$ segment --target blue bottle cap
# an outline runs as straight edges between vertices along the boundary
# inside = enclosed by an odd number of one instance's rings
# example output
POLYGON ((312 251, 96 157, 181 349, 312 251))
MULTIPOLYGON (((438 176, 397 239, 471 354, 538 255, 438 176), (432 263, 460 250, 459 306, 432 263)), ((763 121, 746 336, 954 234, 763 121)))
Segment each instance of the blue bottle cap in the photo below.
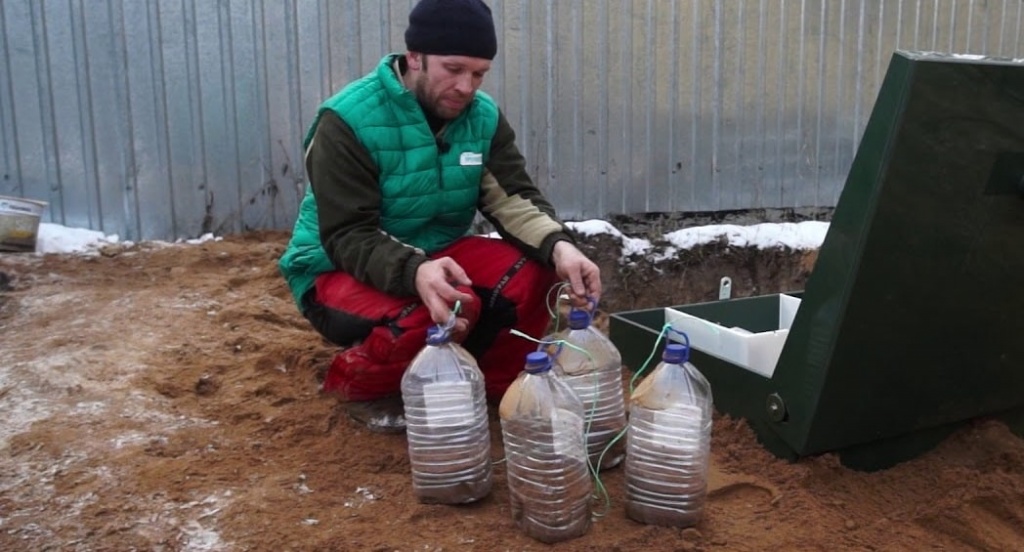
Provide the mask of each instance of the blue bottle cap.
POLYGON ((576 330, 587 328, 590 324, 590 315, 587 311, 576 309, 570 311, 568 319, 570 328, 576 330))
POLYGON ((688 353, 689 349, 686 345, 675 343, 667 344, 664 350, 662 359, 665 363, 674 364, 682 364, 688 361, 688 353))
POLYGON ((532 374, 544 372, 551 369, 550 356, 545 352, 539 351, 535 351, 527 354, 526 358, 525 371, 532 374))
POLYGON ((429 345, 440 345, 449 341, 449 333, 438 326, 432 326, 427 329, 426 343, 429 345))

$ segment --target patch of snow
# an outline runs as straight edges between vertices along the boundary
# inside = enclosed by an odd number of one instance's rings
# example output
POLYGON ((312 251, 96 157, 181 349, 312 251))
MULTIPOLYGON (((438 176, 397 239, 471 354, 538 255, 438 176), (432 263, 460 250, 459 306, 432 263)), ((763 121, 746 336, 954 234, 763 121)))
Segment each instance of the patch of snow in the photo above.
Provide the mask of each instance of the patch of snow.
POLYGON ((975 60, 982 60, 987 59, 988 56, 983 55, 971 54, 961 54, 955 53, 951 56, 956 59, 975 60))
POLYGON ((87 253, 95 253, 103 245, 116 244, 120 242, 118 235, 106 235, 99 231, 77 228, 70 228, 50 223, 40 223, 36 239, 36 253, 66 253, 70 252, 87 253))
POLYGON ((157 438, 150 434, 137 431, 130 431, 114 438, 109 441, 110 445, 115 449, 122 449, 127 447, 155 441, 166 443, 168 440, 166 436, 161 436, 157 438))
MULTIPOLYGON (((96 255, 103 246, 118 244, 125 246, 135 245, 133 241, 122 241, 117 234, 107 235, 102 232, 88 229, 66 227, 58 224, 41 222, 36 237, 36 254, 50 254, 59 253, 96 255)), ((157 247, 163 247, 177 245, 195 245, 213 241, 220 241, 224 239, 211 233, 206 233, 197 238, 191 239, 181 238, 172 243, 166 241, 154 240, 145 242, 148 246, 157 247)))
POLYGON ((177 526, 179 533, 178 541, 183 545, 185 550, 200 552, 211 552, 229 549, 229 545, 223 541, 216 527, 217 516, 230 502, 231 493, 227 491, 219 494, 212 494, 199 501, 195 501, 183 504, 167 504, 165 509, 170 508, 188 513, 185 520, 173 515, 165 522, 169 525, 177 526))
POLYGON ((375 500, 378 498, 369 488, 363 487, 358 487, 355 492, 359 494, 367 500, 375 500))
POLYGON ((35 422, 49 418, 62 404, 54 399, 54 395, 63 395, 68 388, 73 388, 85 382, 68 367, 73 366, 73 355, 66 353, 43 356, 30 362, 16 362, 0 367, 0 451, 6 449, 10 438, 26 431, 35 422))
POLYGON ((224 549, 224 544, 221 540, 219 533, 212 529, 205 527, 197 521, 191 519, 182 530, 184 536, 183 543, 186 550, 195 551, 214 551, 224 549))
POLYGON ((820 248, 828 231, 829 224, 824 222, 809 221, 800 223, 760 224, 748 226, 724 225, 713 225, 682 229, 666 234, 665 238, 679 249, 688 249, 724 238, 729 245, 740 247, 754 246, 762 249, 773 247, 786 247, 799 250, 820 248))
POLYGON ((352 500, 348 500, 344 502, 344 506, 350 508, 361 508, 365 503, 377 500, 378 497, 368 488, 364 487, 357 487, 355 491, 356 497, 352 500))
POLYGON ((589 220, 580 222, 570 222, 566 224, 576 232, 584 236, 591 236, 605 234, 619 239, 622 244, 622 250, 620 258, 625 259, 635 255, 643 255, 652 249, 650 241, 646 239, 629 237, 624 235, 616 228, 606 221, 600 220, 589 220))
POLYGON ((191 239, 179 240, 175 243, 183 243, 193 245, 205 243, 211 241, 220 241, 224 238, 220 237, 216 237, 211 233, 206 233, 195 239, 191 239))
POLYGON ((766 223, 747 226, 731 225, 711 225, 687 228, 667 233, 662 237, 671 245, 664 247, 654 247, 649 240, 627 237, 607 221, 599 220, 566 223, 576 232, 587 237, 603 234, 619 239, 622 244, 620 259, 624 262, 644 254, 649 262, 658 263, 675 258, 680 251, 724 239, 730 245, 738 247, 756 247, 760 248, 783 247, 800 250, 819 248, 823 242, 829 227, 829 223, 814 221, 795 223, 766 223))

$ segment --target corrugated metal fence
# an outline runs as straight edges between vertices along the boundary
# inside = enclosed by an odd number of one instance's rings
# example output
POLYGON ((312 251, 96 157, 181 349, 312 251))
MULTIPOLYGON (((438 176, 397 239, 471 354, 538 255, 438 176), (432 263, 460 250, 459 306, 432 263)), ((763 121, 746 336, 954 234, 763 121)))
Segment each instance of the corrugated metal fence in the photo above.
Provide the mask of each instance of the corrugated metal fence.
MULTIPOLYGON (((498 23, 500 53, 484 86, 501 104, 518 132, 532 174, 565 217, 577 219, 624 213, 834 205, 894 48, 1024 58, 1021 0, 489 0, 498 23)), ((116 233, 128 239, 170 238, 291 226, 304 183, 300 140, 321 98, 372 68, 384 52, 404 50, 403 34, 411 0, 0 0, 0 164, 0 194, 49 200, 48 221, 116 233)))

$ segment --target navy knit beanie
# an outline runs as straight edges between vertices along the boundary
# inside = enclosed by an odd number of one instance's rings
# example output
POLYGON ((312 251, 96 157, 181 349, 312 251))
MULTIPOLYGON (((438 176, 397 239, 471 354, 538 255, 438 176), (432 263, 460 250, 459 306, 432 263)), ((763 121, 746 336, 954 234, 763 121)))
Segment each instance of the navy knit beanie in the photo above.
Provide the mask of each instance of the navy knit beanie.
POLYGON ((482 0, 420 0, 409 14, 409 26, 404 35, 408 51, 439 55, 458 55, 492 60, 497 52, 497 41, 491 11, 482 0))

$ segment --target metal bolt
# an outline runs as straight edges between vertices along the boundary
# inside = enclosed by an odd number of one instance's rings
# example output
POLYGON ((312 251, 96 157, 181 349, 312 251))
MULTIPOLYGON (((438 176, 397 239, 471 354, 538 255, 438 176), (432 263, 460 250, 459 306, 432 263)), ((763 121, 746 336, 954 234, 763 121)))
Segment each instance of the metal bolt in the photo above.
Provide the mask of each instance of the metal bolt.
POLYGON ((776 393, 771 393, 766 400, 766 407, 769 419, 773 422, 784 422, 788 417, 788 413, 786 409, 785 404, 781 396, 776 393))

